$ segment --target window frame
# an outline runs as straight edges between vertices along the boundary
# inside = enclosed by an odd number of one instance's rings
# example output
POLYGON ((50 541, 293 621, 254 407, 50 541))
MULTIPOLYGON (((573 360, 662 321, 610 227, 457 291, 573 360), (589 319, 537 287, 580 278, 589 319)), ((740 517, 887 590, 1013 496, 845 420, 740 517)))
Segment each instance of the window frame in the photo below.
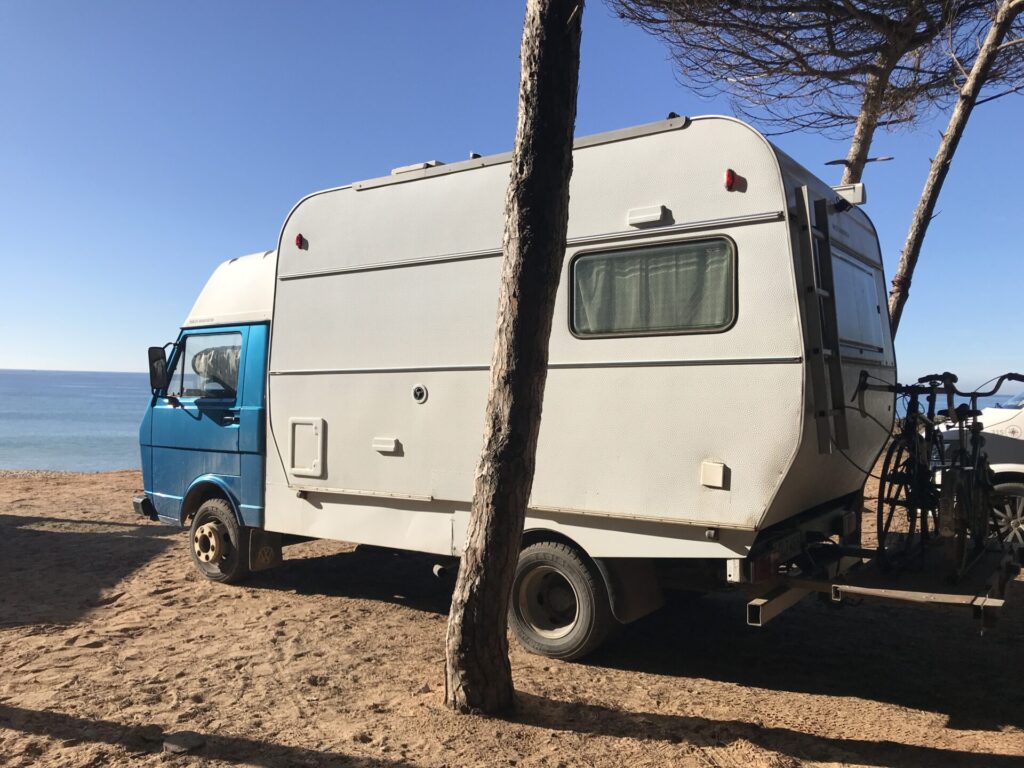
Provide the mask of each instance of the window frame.
POLYGON ((734 239, 727 234, 717 234, 641 243, 642 244, 628 243, 613 247, 596 247, 576 252, 569 261, 567 274, 568 308, 567 326, 571 336, 581 340, 594 340, 614 338, 637 338, 646 337, 703 335, 725 333, 734 327, 739 317, 738 271, 739 267, 738 248, 734 239), (580 333, 575 326, 575 314, 576 294, 575 270, 577 262, 582 258, 587 256, 670 246, 706 242, 716 240, 724 241, 728 245, 732 274, 731 289, 732 309, 731 316, 725 324, 708 328, 697 328, 690 330, 669 330, 629 331, 602 333, 580 333))
POLYGON ((168 364, 171 375, 168 382, 168 386, 164 391, 164 396, 186 401, 207 401, 240 402, 241 398, 244 374, 241 365, 245 349, 247 336, 240 327, 229 327, 227 328, 214 328, 185 332, 180 335, 175 344, 175 354, 168 364), (230 334, 238 335, 240 339, 239 350, 240 362, 236 387, 233 395, 196 395, 172 394, 172 389, 175 383, 174 379, 182 375, 178 368, 179 363, 183 361, 186 353, 188 340, 193 337, 204 337, 230 334))

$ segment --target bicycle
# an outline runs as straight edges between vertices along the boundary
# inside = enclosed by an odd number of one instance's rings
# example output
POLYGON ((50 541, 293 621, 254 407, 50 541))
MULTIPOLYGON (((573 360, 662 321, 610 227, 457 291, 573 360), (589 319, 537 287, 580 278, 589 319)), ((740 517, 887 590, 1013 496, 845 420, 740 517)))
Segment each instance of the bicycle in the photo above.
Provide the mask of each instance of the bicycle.
POLYGON ((951 386, 946 389, 948 409, 938 412, 952 422, 956 431, 947 465, 941 471, 939 512, 940 534, 945 542, 946 556, 951 578, 958 581, 983 554, 988 537, 994 532, 1003 547, 1014 545, 1015 531, 1004 531, 997 498, 994 493, 994 479, 984 448, 983 424, 977 419, 981 413, 977 406, 979 398, 995 395, 1006 381, 1024 382, 1024 374, 1008 373, 999 377, 991 390, 963 392, 951 386), (955 406, 954 395, 968 398, 969 402, 955 406))
POLYGON ((868 385, 863 374, 860 388, 891 392, 908 397, 906 414, 886 452, 881 471, 876 512, 877 560, 883 569, 891 569, 915 550, 922 552, 930 540, 929 519, 935 532, 939 510, 939 490, 934 481, 935 472, 944 462, 944 443, 936 425, 936 402, 940 388, 948 390, 957 379, 953 374, 945 373, 921 377, 916 385, 868 385), (905 531, 894 530, 894 523, 905 524, 905 531), (921 397, 926 401, 926 410, 921 407, 921 397))

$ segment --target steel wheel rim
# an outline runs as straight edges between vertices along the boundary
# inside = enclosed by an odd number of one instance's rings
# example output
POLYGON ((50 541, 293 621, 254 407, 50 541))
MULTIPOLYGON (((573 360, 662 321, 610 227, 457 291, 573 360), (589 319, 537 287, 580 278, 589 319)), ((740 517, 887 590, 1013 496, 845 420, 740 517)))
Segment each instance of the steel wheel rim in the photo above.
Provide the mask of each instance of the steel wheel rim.
POLYGON ((229 540, 226 526, 219 521, 213 520, 197 527, 193 539, 193 550, 198 560, 207 564, 214 564, 218 563, 227 557, 229 546, 229 540))
POLYGON ((519 616, 536 634, 546 639, 554 640, 563 638, 570 634, 579 622, 579 599, 575 588, 567 578, 558 570, 550 566, 540 565, 533 568, 521 578, 518 591, 517 602, 519 616))

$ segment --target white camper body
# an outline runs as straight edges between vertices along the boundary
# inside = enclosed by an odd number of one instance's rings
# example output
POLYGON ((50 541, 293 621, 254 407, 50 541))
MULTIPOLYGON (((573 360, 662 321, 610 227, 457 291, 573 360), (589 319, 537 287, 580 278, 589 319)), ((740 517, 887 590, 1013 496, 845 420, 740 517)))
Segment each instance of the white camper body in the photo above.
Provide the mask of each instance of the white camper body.
MULTIPOLYGON (((866 393, 863 413, 847 407, 862 370, 888 383, 896 379, 878 240, 869 219, 748 126, 729 117, 680 118, 576 140, 567 243, 550 344, 550 364, 527 532, 546 532, 575 544, 593 558, 745 559, 763 537, 814 518, 825 533, 841 533, 829 516, 850 506, 887 437, 893 415, 891 395, 866 393), (818 244, 805 224, 817 211, 818 244)), ((267 398, 265 530, 458 556, 463 546, 482 434, 495 325, 509 154, 446 165, 427 165, 308 196, 287 217, 276 253, 250 257, 274 273, 267 398)), ((210 324, 207 308, 231 292, 229 270, 223 270, 191 324, 210 324)))

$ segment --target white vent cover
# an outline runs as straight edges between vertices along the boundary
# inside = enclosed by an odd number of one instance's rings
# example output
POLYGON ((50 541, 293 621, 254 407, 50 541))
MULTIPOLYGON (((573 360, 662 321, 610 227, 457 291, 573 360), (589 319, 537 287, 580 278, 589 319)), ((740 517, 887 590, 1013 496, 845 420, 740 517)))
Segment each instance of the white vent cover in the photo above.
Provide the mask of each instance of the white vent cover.
POLYGON ((667 217, 668 209, 663 205, 656 205, 647 207, 630 209, 627 214, 627 225, 635 227, 640 227, 646 225, 661 223, 667 217))
POLYGON ((713 488, 725 488, 725 480, 726 468, 724 464, 719 462, 704 461, 701 465, 700 472, 700 481, 703 486, 713 488))

